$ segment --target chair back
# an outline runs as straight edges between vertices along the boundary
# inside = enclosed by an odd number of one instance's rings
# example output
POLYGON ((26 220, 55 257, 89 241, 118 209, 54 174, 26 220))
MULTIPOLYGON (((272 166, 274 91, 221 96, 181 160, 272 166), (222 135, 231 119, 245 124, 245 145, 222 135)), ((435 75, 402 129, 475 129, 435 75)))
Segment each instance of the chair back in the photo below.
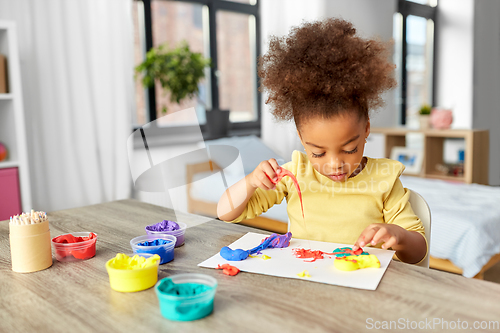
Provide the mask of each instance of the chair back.
POLYGON ((419 263, 418 266, 429 268, 429 258, 430 254, 429 252, 430 248, 431 232, 431 214, 430 209, 426 201, 421 195, 414 191, 410 190, 410 197, 409 201, 414 212, 421 220, 425 230, 425 237, 427 241, 428 246, 428 250, 426 258, 419 263))

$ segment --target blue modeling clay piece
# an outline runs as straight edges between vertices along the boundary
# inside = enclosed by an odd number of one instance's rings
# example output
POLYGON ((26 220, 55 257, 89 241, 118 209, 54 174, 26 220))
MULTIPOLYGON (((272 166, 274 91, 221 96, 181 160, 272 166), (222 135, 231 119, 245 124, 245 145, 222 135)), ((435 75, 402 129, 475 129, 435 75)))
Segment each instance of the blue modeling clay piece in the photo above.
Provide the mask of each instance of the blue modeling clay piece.
MULTIPOLYGON (((263 250, 269 247, 273 248, 274 247, 283 247, 283 241, 279 238, 283 236, 273 234, 267 238, 260 244, 252 249, 248 250, 244 250, 240 249, 233 250, 228 247, 223 247, 220 252, 220 255, 225 259, 229 261, 238 261, 245 260, 251 254, 258 253, 263 250), (281 241, 274 241, 279 239, 281 241)), ((291 233, 287 233, 288 241, 291 237, 291 233)))
POLYGON ((225 259, 229 261, 240 261, 246 259, 249 255, 249 251, 247 251, 240 249, 233 250, 228 247, 223 247, 220 251, 220 255, 225 259))
POLYGON ((169 243, 172 241, 161 239, 157 239, 152 241, 147 241, 140 243, 139 243, 135 245, 142 246, 155 246, 164 245, 169 243))

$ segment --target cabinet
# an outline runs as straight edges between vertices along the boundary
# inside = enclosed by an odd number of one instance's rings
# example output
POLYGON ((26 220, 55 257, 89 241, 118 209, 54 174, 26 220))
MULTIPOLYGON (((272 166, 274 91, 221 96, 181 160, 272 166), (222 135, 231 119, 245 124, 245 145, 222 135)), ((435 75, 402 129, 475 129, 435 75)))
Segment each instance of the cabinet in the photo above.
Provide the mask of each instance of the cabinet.
MULTIPOLYGON (((32 207, 27 148, 24 112, 21 87, 21 79, 17 39, 16 27, 14 22, 0 20, 0 53, 6 57, 7 67, 7 93, 0 94, 0 142, 7 146, 8 152, 7 159, 0 162, 0 171, 8 168, 15 169, 14 173, 9 172, 9 181, 3 181, 0 178, 0 192, 10 194, 9 187, 16 183, 11 177, 17 177, 17 183, 19 187, 22 211, 30 211, 32 207)), ((21 213, 12 202, 8 205, 5 201, 0 203, 3 212, 7 206, 10 215, 21 213)), ((12 192, 11 195, 19 197, 19 193, 12 192)), ((0 216, 1 221, 6 216, 0 216)))
POLYGON ((428 178, 457 181, 467 183, 489 184, 489 130, 457 130, 453 129, 447 130, 441 130, 431 129, 422 131, 403 128, 372 128, 370 133, 377 133, 384 136, 384 145, 383 149, 385 157, 390 158, 392 148, 398 146, 406 146, 406 135, 409 133, 420 133, 423 137, 423 163, 421 171, 417 176, 428 178), (465 140, 465 155, 463 169, 463 174, 458 176, 452 176, 444 174, 437 169, 436 166, 444 163, 444 144, 445 140, 450 138, 461 139, 465 140))

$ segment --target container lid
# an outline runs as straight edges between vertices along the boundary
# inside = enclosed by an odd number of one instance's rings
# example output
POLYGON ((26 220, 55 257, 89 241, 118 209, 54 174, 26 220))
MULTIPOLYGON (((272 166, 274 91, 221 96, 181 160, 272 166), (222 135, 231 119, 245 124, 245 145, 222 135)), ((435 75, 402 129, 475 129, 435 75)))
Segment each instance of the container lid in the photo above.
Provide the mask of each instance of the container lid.
POLYGON ((49 229, 49 221, 47 220, 40 223, 23 225, 20 225, 9 223, 9 231, 11 236, 15 237, 19 237, 32 236, 41 234, 45 233, 50 230, 49 229))

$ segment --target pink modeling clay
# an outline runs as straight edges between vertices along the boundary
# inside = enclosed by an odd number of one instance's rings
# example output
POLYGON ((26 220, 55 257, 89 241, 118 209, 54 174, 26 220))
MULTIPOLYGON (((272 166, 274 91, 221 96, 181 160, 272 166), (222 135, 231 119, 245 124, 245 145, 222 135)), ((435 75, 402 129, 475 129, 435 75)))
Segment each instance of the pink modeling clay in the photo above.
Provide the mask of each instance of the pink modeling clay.
POLYGON ((288 176, 292 179, 297 190, 299 196, 303 218, 304 218, 304 211, 303 207, 302 198, 300 187, 296 178, 289 170, 282 168, 280 168, 280 171, 277 177, 277 180, 275 181, 271 180, 274 184, 278 183, 283 177, 288 176))

